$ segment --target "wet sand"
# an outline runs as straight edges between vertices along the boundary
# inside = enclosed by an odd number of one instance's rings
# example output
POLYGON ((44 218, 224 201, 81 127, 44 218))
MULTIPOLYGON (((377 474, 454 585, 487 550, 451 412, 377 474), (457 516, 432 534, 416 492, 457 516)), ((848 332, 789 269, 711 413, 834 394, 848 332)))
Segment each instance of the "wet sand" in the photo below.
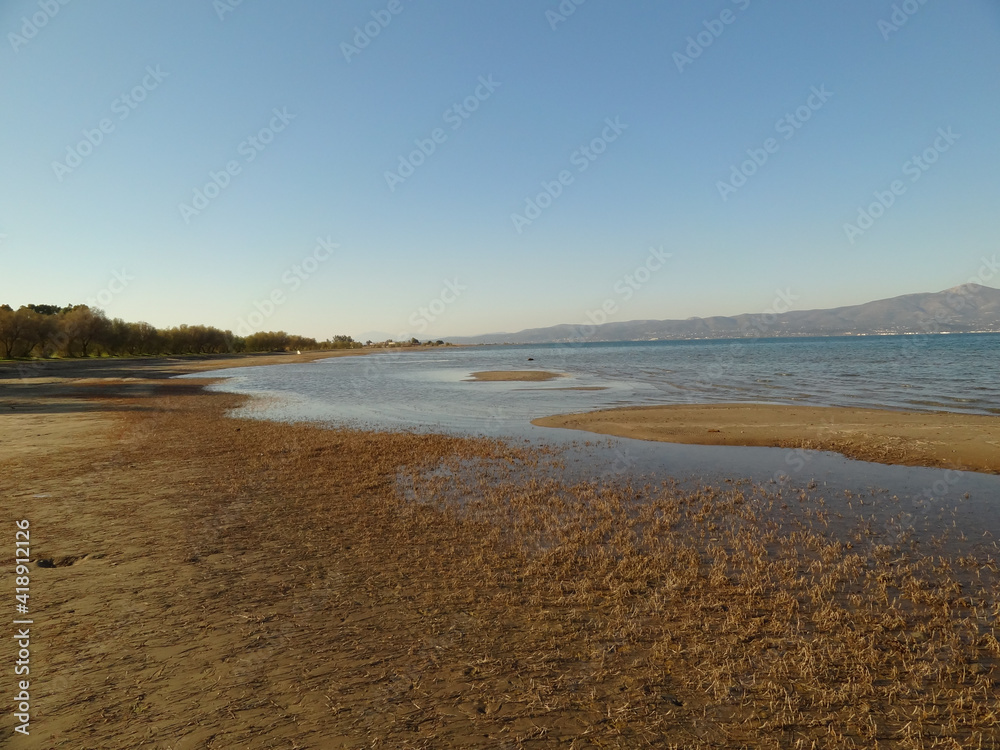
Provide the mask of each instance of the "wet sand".
MULTIPOLYGON (((974 529, 954 530, 955 555, 915 536, 908 508, 865 506, 863 525, 839 535, 830 529, 854 524, 845 507, 734 486, 681 495, 669 487, 605 489, 557 482, 559 456, 484 439, 340 430, 227 418, 243 397, 203 391, 204 380, 166 380, 161 376, 234 363, 69 362, 24 382, 7 379, 0 388, 0 501, 11 536, 1 564, 11 569, 14 518, 31 522, 31 737, 14 736, 11 712, 0 714, 0 732, 15 748, 199 748, 508 747, 513 748, 678 746, 700 748, 819 746, 909 748, 913 737, 955 739, 954 746, 989 746, 994 739, 1000 672, 997 547, 974 529)), ((1 656, 12 661, 12 639, 5 638, 1 656)))
POLYGON ((937 412, 925 413, 830 407, 815 407, 760 404, 707 404, 636 407, 548 417, 534 420, 534 425, 582 430, 621 437, 689 444, 797 448, 838 452, 850 458, 879 463, 947 468, 1000 474, 1000 417, 937 412))
POLYGON ((570 386, 568 387, 554 387, 520 388, 515 390, 522 391, 599 391, 608 390, 608 388, 604 386, 570 386))
POLYGON ((472 372, 472 377, 465 380, 464 382, 492 382, 503 381, 526 382, 539 382, 553 380, 558 378, 567 377, 563 374, 545 371, 524 370, 526 371, 488 371, 472 372))
POLYGON ((111 423, 108 416, 125 407, 108 402, 109 395, 137 399, 150 396, 156 392, 157 382, 178 375, 241 367, 302 363, 333 357, 368 354, 357 349, 296 354, 204 355, 134 358, 107 358, 23 361, 0 361, 0 454, 3 458, 30 456, 41 457, 100 438, 111 423))

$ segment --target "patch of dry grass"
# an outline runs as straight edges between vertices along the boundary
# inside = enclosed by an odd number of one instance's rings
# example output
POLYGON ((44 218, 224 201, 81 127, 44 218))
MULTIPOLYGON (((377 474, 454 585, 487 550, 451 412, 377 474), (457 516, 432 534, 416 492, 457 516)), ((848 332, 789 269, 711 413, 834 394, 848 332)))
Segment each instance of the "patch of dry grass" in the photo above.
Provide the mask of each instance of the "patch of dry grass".
POLYGON ((547 710, 604 715, 588 732, 628 738, 620 746, 676 741, 687 746, 824 747, 995 747, 1000 736, 996 628, 1000 621, 996 557, 982 549, 956 559, 934 554, 935 544, 921 544, 909 534, 887 534, 878 539, 863 514, 852 523, 830 524, 824 503, 802 496, 793 504, 753 487, 682 492, 669 485, 639 488, 538 481, 525 471, 505 482, 470 480, 468 470, 448 477, 414 478, 414 494, 473 531, 479 541, 473 566, 483 587, 495 587, 502 606, 495 615, 518 635, 495 643, 499 653, 506 643, 533 642, 536 661, 552 666, 546 680, 547 710), (568 683, 580 686, 579 692, 559 689, 568 683), (467 488, 455 492, 462 476, 467 488))
MULTIPOLYGON (((968 553, 960 564, 907 534, 876 538, 866 516, 831 524, 824 504, 805 495, 789 502, 749 486, 682 492, 670 485, 651 487, 558 481, 558 458, 488 440, 340 431, 323 435, 331 448, 359 471, 337 481, 351 496, 336 511, 306 502, 301 511, 312 525, 348 511, 356 521, 377 623, 392 630, 392 607, 409 602, 411 619, 387 638, 402 645, 398 655, 381 654, 384 680, 400 672, 422 676, 385 694, 369 684, 365 705, 389 710, 393 701, 409 701, 415 713, 396 741, 429 733, 439 747, 469 734, 512 742, 511 747, 574 741, 598 747, 680 746, 691 747, 995 747, 998 738, 997 565, 990 553, 968 553)), ((311 455, 295 447, 299 477, 320 471, 311 455)), ((358 717, 372 733, 385 715, 378 709, 358 717)), ((341 706, 358 705, 354 685, 341 693, 341 706)))

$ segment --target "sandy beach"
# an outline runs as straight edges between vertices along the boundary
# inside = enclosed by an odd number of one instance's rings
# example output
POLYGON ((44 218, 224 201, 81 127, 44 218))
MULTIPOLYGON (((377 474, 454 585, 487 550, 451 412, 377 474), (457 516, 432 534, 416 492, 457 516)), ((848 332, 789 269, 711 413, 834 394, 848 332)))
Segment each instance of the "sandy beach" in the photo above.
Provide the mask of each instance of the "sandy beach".
POLYGON ((521 2, 106 2, 23 0, 0 4, 12 53, 0 79, 4 137, 0 144, 0 561, 8 604, 0 610, 0 750, 1000 750, 1000 263, 995 202, 1000 162, 996 68, 1000 65, 1000 2, 521 2))
MULTIPOLYGON (((19 381, 15 365, 0 365, 0 478, 12 552, 14 518, 31 521, 31 736, 14 736, 11 747, 42 748, 668 747, 713 748, 768 747, 996 747, 1000 734, 997 548, 991 539, 917 538, 902 505, 868 506, 872 518, 856 519, 843 507, 802 497, 783 498, 747 485, 682 494, 669 486, 642 488, 566 485, 557 480, 559 457, 487 439, 333 430, 225 417, 243 398, 204 391, 200 380, 167 380, 170 375, 234 365, 218 360, 59 362, 19 381)), ((0 730, 10 738, 15 719, 5 712, 0 730)), ((252 363, 296 361, 294 357, 268 357, 252 363)))
POLYGON ((790 406, 763 404, 702 404, 625 408, 543 418, 532 421, 539 426, 566 428, 622 437, 688 444, 796 448, 837 452, 854 459, 890 464, 938 467, 1000 474, 1000 418, 943 412, 906 412, 851 408, 790 406))

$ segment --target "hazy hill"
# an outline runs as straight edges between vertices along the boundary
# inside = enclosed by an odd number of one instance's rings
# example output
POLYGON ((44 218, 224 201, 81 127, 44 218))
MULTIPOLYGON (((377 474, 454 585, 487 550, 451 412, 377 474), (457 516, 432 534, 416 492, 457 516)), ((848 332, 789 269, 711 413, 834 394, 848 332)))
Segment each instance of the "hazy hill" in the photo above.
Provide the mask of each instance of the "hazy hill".
POLYGON ((461 344, 488 343, 551 343, 593 341, 640 341, 647 340, 758 337, 855 335, 960 332, 1000 332, 1000 290, 976 284, 967 284, 940 292, 912 294, 856 305, 829 309, 793 311, 772 315, 748 314, 679 320, 640 320, 607 323, 599 326, 565 324, 542 328, 528 329, 515 333, 498 333, 467 337, 451 337, 446 340, 461 344))

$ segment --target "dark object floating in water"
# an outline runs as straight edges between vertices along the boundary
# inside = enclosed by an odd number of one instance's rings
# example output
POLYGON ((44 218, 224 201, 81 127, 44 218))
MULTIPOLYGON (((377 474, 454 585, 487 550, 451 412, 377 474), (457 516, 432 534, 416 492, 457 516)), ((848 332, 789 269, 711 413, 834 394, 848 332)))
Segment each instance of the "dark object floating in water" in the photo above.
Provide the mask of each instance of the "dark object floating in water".
POLYGON ((534 358, 529 357, 528 359, 527 357, 527 361, 534 361, 534 358))

